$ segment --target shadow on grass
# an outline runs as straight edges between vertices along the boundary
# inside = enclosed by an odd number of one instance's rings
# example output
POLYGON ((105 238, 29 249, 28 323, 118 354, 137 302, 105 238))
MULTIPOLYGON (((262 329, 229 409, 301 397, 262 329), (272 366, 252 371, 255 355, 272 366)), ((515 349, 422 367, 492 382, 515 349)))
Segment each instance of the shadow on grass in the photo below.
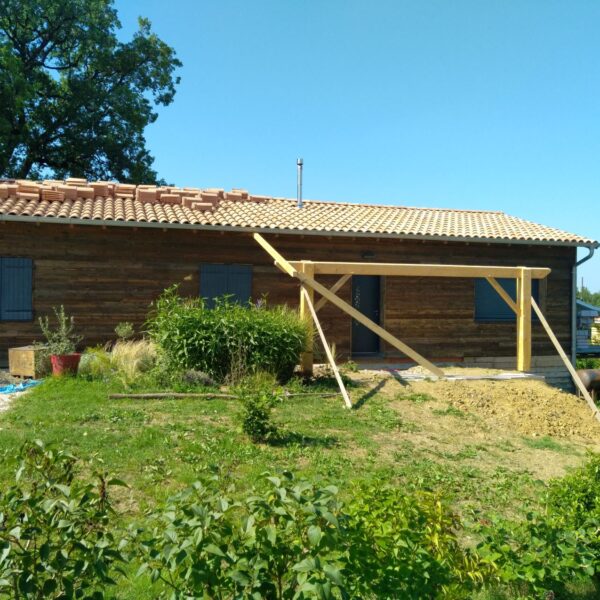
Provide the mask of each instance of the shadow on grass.
POLYGON ((404 387, 408 387, 409 383, 406 379, 402 378, 402 377, 398 371, 391 370, 390 372, 392 376, 400 385, 404 387))
POLYGON ((369 400, 374 396, 381 391, 381 390, 385 385, 388 380, 384 379, 379 381, 376 385, 364 394, 353 404, 352 409, 355 410, 359 410, 369 400))
POLYGON ((293 445, 305 447, 312 447, 333 448, 339 445, 338 439, 332 436, 316 436, 308 435, 297 432, 284 430, 277 433, 277 435, 265 441, 264 443, 270 446, 277 447, 282 447, 290 445, 293 445))

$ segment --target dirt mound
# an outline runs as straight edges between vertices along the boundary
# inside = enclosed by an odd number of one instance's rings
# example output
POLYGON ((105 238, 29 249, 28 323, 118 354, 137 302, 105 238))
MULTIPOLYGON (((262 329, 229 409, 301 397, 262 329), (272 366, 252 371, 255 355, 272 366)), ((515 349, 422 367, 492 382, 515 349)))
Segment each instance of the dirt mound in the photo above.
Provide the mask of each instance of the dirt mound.
POLYGON ((600 423, 594 419, 588 406, 575 395, 556 389, 540 381, 528 380, 512 380, 510 381, 465 381, 411 382, 410 386, 417 391, 426 392, 458 409, 479 414, 489 421, 500 423, 505 427, 526 435, 536 436, 579 437, 596 442, 600 442, 600 423))

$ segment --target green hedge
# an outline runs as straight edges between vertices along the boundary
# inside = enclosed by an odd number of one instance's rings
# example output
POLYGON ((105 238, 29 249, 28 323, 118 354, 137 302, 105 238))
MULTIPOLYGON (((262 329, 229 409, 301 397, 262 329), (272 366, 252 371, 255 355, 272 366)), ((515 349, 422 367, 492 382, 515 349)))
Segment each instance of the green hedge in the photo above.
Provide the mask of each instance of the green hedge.
POLYGON ((0 598, 112 598, 126 562, 136 563, 138 577, 148 578, 164 591, 159 597, 243 599, 261 598, 296 599, 392 598, 415 599, 518 598, 522 600, 573 598, 570 587, 575 582, 590 583, 600 575, 599 535, 600 457, 593 455, 588 463, 565 478, 551 483, 544 509, 517 520, 479 518, 479 525, 462 523, 434 493, 404 491, 387 484, 353 487, 349 504, 343 505, 334 486, 297 480, 289 473, 261 478, 256 487, 241 495, 215 478, 207 476, 168 500, 166 505, 149 510, 142 521, 131 525, 127 533, 119 525, 108 498, 111 486, 125 484, 93 469, 93 463, 80 466, 73 456, 36 442, 23 445, 15 483, 0 490, 0 598), (477 545, 460 543, 473 538, 480 540, 477 545))
POLYGON ((217 300, 214 308, 208 309, 201 298, 181 298, 176 286, 165 291, 155 304, 147 323, 149 334, 162 350, 170 363, 178 369, 193 369, 201 371, 220 381, 229 376, 236 380, 246 374, 261 371, 267 371, 277 376, 281 382, 290 378, 308 339, 308 329, 306 323, 293 311, 284 306, 268 307, 266 303, 241 305, 230 303, 226 297, 217 300))

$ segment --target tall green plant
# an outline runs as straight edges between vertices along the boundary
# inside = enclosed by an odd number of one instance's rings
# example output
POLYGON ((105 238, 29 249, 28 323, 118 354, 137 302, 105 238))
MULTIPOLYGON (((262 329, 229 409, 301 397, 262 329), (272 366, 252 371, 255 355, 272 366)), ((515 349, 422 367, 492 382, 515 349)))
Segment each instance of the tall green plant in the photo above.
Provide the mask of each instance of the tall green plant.
POLYGON ((232 303, 226 298, 217 299, 214 308, 209 309, 201 298, 181 298, 175 285, 166 291, 154 304, 147 323, 148 332, 175 368, 200 370, 221 381, 231 374, 238 378, 246 374, 261 371, 271 372, 283 381, 290 377, 302 351, 306 347, 308 336, 307 324, 295 312, 283 306, 269 307, 264 303, 241 305, 232 303))
POLYGON ((153 581, 161 581, 171 590, 173 599, 200 597, 200 589, 206 598, 330 599, 346 597, 341 570, 344 552, 336 489, 332 487, 317 487, 305 482, 297 482, 289 473, 281 477, 267 477, 269 488, 257 490, 243 502, 234 502, 229 495, 220 492, 215 482, 198 483, 171 499, 165 510, 153 515, 153 528, 137 532, 142 561, 140 573, 148 572, 153 581))
POLYGON ((103 473, 95 472, 91 481, 80 481, 75 476, 75 458, 67 453, 46 448, 41 442, 25 443, 21 452, 21 461, 14 484, 0 491, 0 597, 36 599, 83 598, 103 598, 106 587, 115 584, 114 575, 121 571, 119 564, 124 563, 124 557, 111 529, 112 511, 108 495, 108 488, 121 482, 109 479, 103 473))
POLYGON ((53 307, 55 326, 48 316, 38 318, 40 328, 46 340, 46 345, 49 353, 55 355, 65 355, 74 353, 77 345, 83 338, 75 333, 75 323, 73 315, 68 317, 62 304, 60 307, 53 307))
POLYGON ((347 578, 350 584, 353 597, 394 598, 419 599, 445 596, 456 597, 467 597, 467 592, 484 579, 476 562, 464 553, 459 544, 455 533, 461 526, 456 516, 434 495, 429 493, 407 494, 402 490, 391 486, 374 485, 360 488, 354 492, 352 502, 345 508, 348 552, 347 578))

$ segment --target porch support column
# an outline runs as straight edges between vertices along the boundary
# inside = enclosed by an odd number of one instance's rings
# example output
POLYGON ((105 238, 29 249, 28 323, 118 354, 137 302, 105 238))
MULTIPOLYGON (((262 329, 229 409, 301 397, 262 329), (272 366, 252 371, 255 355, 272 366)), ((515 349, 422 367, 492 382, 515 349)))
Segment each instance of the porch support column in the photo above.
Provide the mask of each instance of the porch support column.
MULTIPOLYGON (((308 295, 310 302, 314 304, 314 291, 311 287, 301 285, 300 292, 300 317, 305 320, 309 331, 309 337, 305 351, 301 356, 301 367, 303 375, 309 377, 313 375, 314 353, 314 324, 307 302, 306 297, 302 290, 304 288, 308 295)), ((300 271, 312 279, 314 278, 314 265, 309 261, 301 261, 301 266, 300 271)))
POLYGON ((517 315, 517 371, 531 371, 531 366, 532 343, 531 334, 531 316, 532 312, 531 293, 532 288, 531 279, 531 273, 530 269, 524 267, 520 267, 520 272, 516 282, 517 284, 517 306, 518 310, 517 315))

